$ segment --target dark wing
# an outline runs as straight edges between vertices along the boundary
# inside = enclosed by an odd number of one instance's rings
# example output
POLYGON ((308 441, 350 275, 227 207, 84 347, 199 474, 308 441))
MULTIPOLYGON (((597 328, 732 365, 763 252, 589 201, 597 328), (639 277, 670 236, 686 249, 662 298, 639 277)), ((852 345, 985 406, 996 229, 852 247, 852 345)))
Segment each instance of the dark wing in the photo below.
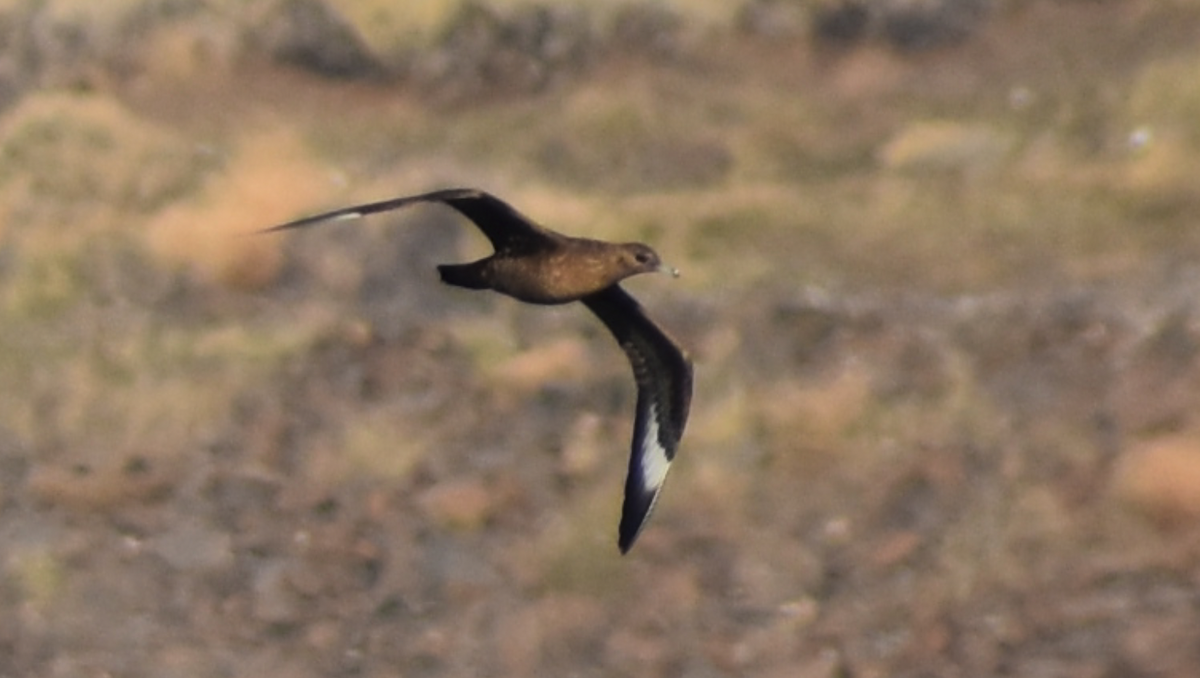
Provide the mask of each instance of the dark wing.
POLYGON ((428 202, 440 202, 452 207, 472 221, 485 235, 497 251, 513 252, 536 246, 557 235, 539 226, 521 214, 510 205, 486 192, 475 189, 458 188, 442 190, 411 196, 397 198, 343 208, 303 218, 269 228, 263 232, 269 232, 308 226, 323 222, 354 219, 377 213, 398 209, 417 203, 428 202))
POLYGON ((583 298, 582 302, 604 322, 630 360, 637 386, 637 401, 631 454, 626 482, 618 544, 622 554, 630 549, 653 509, 683 433, 690 406, 693 376, 692 365, 682 350, 667 334, 645 315, 639 303, 617 284, 583 298))

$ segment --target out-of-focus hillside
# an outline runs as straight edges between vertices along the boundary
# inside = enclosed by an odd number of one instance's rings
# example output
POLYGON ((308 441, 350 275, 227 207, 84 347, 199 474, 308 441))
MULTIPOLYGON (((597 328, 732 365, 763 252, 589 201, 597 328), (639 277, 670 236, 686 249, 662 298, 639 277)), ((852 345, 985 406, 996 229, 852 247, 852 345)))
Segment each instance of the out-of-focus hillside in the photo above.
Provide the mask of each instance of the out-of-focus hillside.
POLYGON ((1195 676, 1200 669, 1200 234, 1195 215, 1200 204, 1200 7, 1192 2, 831 2, 487 3, 288 0, 0 1, 0 676, 941 676, 1195 676), (625 285, 694 355, 697 379, 691 422, 656 514, 632 553, 620 558, 614 542, 634 399, 628 364, 602 326, 581 307, 542 308, 440 285, 433 266, 485 254, 485 239, 450 210, 431 207, 279 236, 255 230, 324 208, 456 185, 484 187, 561 232, 651 243, 684 277, 637 277, 625 285))

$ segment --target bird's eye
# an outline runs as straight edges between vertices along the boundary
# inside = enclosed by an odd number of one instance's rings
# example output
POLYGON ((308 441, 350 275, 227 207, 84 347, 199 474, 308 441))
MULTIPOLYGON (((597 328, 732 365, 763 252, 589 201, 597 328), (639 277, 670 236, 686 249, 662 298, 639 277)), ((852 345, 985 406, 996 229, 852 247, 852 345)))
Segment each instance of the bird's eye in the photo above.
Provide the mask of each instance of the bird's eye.
POLYGON ((635 256, 636 261, 641 264, 647 264, 650 260, 650 255, 645 252, 638 252, 635 256))

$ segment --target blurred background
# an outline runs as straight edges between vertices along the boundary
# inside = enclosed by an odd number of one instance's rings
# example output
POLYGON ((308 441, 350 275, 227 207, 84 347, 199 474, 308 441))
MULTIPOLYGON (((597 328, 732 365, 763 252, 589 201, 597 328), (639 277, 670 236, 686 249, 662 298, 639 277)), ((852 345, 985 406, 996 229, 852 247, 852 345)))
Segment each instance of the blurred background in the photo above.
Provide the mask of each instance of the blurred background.
POLYGON ((1200 674, 1200 290, 1200 3, 1193 0, 663 0, 544 2, 532 0, 0 0, 0 676, 645 676, 649 677, 1192 676, 1200 674), (694 356, 697 377, 692 419, 655 516, 630 555, 619 557, 615 542, 635 395, 626 357, 582 306, 542 308, 438 284, 434 265, 485 255, 487 241, 449 209, 431 206, 288 234, 255 235, 254 230, 324 209, 455 185, 486 188, 563 233, 651 243, 684 277, 639 276, 625 285, 694 356))

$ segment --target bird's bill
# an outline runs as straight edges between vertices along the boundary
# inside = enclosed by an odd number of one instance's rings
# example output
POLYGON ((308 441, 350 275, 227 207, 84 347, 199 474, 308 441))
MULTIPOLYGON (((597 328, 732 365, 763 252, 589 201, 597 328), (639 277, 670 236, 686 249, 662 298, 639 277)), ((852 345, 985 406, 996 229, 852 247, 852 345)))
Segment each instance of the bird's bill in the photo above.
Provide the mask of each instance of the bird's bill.
POLYGON ((675 278, 679 278, 681 274, 679 270, 670 266, 666 264, 660 264, 657 270, 659 272, 668 274, 675 278))

